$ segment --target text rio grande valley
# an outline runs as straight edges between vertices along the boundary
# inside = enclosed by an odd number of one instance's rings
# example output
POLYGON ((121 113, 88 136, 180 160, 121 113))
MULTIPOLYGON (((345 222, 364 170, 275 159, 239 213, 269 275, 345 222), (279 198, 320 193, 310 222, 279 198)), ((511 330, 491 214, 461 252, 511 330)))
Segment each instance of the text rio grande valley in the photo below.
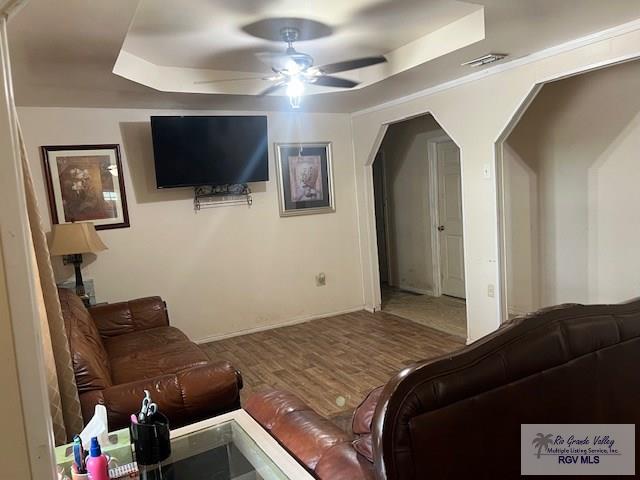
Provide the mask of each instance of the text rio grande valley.
POLYGON ((600 464, 600 455, 620 455, 620 452, 614 448, 615 441, 607 435, 595 435, 591 440, 589 437, 577 438, 573 435, 565 439, 562 435, 557 435, 552 444, 547 449, 547 453, 553 455, 558 455, 558 464, 600 464))

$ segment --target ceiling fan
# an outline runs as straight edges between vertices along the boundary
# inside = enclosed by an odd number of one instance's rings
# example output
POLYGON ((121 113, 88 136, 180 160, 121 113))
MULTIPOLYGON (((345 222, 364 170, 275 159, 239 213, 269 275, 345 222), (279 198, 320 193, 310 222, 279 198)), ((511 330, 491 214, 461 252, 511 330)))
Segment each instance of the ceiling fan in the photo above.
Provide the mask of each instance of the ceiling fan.
MULTIPOLYGON (((388 60, 383 56, 364 57, 315 67, 313 57, 305 53, 297 51, 293 45, 300 37, 300 31, 296 28, 286 27, 280 30, 280 36, 287 45, 285 52, 281 54, 275 54, 271 52, 258 53, 258 58, 270 65, 274 75, 262 79, 273 83, 272 85, 260 92, 260 96, 271 94, 286 87, 286 93, 293 108, 299 108, 306 84, 314 84, 320 86, 340 88, 354 88, 359 83, 351 80, 330 75, 336 73, 344 72, 383 63, 388 60)), ((214 83, 215 81, 197 82, 199 83, 214 83)))

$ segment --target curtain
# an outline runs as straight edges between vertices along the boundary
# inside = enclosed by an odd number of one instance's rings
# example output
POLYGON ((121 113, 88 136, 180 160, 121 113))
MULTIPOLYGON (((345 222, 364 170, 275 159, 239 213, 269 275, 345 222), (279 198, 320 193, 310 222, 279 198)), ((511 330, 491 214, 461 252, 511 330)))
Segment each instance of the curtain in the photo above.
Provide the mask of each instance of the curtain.
POLYGON ((36 272, 37 297, 41 300, 40 305, 41 332, 51 415, 56 445, 67 443, 83 429, 83 422, 70 351, 51 263, 47 241, 43 228, 25 146, 19 124, 18 132, 23 173, 24 177, 26 201, 34 255, 37 267, 36 272))
POLYGON ((83 428, 83 423, 69 346, 56 287, 47 243, 40 216, 29 164, 13 98, 13 91, 7 33, 7 24, 10 17, 26 4, 28 0, 0 0, 0 73, 4 87, 3 98, 9 111, 10 130, 17 136, 25 192, 28 220, 31 237, 30 253, 34 276, 33 281, 40 322, 40 332, 50 409, 56 445, 66 443, 83 428))

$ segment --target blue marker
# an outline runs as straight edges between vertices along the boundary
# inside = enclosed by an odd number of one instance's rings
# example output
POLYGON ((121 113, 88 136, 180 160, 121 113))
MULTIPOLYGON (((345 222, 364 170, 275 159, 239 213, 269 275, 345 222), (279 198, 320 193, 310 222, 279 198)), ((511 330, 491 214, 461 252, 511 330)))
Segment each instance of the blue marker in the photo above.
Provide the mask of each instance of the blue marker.
POLYGON ((82 474, 86 473, 85 467, 84 452, 81 441, 80 436, 76 435, 73 442, 73 448, 74 460, 76 467, 78 473, 82 474))

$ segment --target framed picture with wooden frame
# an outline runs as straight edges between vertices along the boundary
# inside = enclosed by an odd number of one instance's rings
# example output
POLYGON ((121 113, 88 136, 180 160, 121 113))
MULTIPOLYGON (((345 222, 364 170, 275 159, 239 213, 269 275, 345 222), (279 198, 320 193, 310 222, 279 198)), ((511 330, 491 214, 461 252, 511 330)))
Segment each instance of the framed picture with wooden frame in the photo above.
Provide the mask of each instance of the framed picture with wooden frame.
POLYGON ((98 230, 130 227, 119 146, 115 144, 98 145, 46 146, 41 147, 44 173, 48 194, 52 223, 59 224, 77 222, 92 222, 98 230))
POLYGON ((275 143, 276 155, 277 177, 279 194, 280 216, 292 216, 335 212, 331 146, 330 141, 320 143, 301 143, 291 144, 275 143))

